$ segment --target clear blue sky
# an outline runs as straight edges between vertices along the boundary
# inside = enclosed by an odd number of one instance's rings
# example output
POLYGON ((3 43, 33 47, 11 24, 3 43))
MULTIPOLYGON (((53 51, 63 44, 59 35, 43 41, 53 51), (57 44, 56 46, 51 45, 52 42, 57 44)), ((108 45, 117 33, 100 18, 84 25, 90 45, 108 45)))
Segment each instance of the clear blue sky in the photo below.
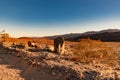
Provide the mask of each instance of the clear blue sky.
POLYGON ((120 0, 0 0, 0 26, 1 30, 4 29, 6 29, 11 35, 12 36, 40 36, 53 35, 60 34, 77 32, 78 33, 90 30, 97 30, 113 28, 120 28, 120 0))

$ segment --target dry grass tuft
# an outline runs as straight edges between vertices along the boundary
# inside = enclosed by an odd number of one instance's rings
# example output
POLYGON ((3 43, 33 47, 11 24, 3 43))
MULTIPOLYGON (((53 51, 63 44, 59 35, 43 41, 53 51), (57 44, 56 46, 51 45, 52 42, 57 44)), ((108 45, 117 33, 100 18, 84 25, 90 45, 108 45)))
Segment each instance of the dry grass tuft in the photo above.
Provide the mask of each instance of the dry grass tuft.
POLYGON ((74 56, 73 55, 72 60, 75 60, 76 61, 89 63, 95 61, 99 62, 98 61, 101 63, 104 63, 110 65, 116 65, 118 63, 118 59, 116 51, 111 47, 109 47, 106 45, 101 41, 97 40, 85 39, 81 39, 79 43, 73 48, 74 56))

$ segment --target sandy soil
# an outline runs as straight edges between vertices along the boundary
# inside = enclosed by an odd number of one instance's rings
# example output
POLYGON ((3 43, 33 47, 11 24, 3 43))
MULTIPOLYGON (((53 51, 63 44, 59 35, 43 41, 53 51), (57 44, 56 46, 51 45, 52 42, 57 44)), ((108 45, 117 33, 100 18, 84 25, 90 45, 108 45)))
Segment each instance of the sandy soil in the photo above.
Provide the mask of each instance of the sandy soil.
POLYGON ((50 74, 50 70, 46 68, 46 69, 43 67, 32 67, 34 66, 27 64, 29 63, 25 63, 27 62, 20 59, 22 58, 18 58, 12 55, 6 54, 0 54, 0 80, 56 80, 56 77, 52 76, 52 74, 50 74))
MULTIPOLYGON (((51 52, 44 50, 35 50, 34 48, 30 50, 27 49, 29 48, 23 49, 11 49, 10 46, 11 43, 4 43, 5 46, 1 45, 0 46, 0 80, 120 80, 120 66, 119 64, 117 68, 113 68, 109 66, 100 64, 99 63, 91 64, 80 63, 71 61, 66 58, 68 56, 66 55, 57 55, 51 52)), ((118 54, 120 54, 120 43, 104 43, 111 46, 117 50, 118 54)), ((70 44, 76 44, 74 43, 67 43, 70 47, 70 44)), ((68 51, 70 51, 69 49, 68 51)))
POLYGON ((23 79, 20 74, 21 72, 21 70, 16 68, 20 67, 18 66, 20 65, 16 63, 19 63, 19 59, 14 56, 10 55, 2 54, 0 54, 0 80, 23 80, 23 79))

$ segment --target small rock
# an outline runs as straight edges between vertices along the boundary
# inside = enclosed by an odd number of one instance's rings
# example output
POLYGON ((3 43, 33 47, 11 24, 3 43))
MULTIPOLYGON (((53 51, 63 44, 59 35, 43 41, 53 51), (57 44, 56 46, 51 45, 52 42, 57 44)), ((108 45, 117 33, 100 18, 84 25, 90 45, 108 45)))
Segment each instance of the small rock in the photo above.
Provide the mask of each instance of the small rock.
POLYGON ((55 76, 57 74, 54 72, 52 72, 52 75, 55 76))

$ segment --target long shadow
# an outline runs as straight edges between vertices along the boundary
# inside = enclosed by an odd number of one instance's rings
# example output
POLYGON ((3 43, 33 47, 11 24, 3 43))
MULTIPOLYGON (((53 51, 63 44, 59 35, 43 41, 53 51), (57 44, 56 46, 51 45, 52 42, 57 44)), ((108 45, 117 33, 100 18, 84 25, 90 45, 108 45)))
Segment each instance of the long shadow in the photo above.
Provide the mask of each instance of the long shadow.
POLYGON ((55 65, 57 66, 50 67, 50 66, 46 64, 42 64, 41 66, 36 66, 30 65, 26 62, 21 60, 21 59, 9 54, 0 54, 0 56, 1 60, 0 65, 10 65, 6 68, 10 69, 14 69, 19 70, 22 72, 18 75, 26 80, 81 80, 79 76, 76 72, 76 71, 71 69, 67 69, 63 66, 60 66, 62 67, 55 65), (8 60, 11 58, 13 60, 8 60), (6 58, 3 57, 7 56, 6 57, 6 58))
POLYGON ((31 52, 52 52, 52 53, 54 52, 48 49, 46 49, 34 48, 29 48, 28 51, 31 52))
MULTIPOLYGON (((21 57, 18 56, 18 57, 14 55, 11 55, 14 53, 15 54, 20 52, 12 49, 9 49, 5 47, 1 44, 0 45, 0 65, 10 65, 6 68, 10 69, 14 69, 19 70, 21 71, 19 75, 20 75, 21 78, 24 78, 24 80, 101 80, 99 76, 100 74, 98 72, 94 71, 86 71, 82 73, 84 77, 80 76, 79 72, 76 71, 71 68, 67 68, 64 66, 60 66, 56 65, 52 66, 49 65, 43 61, 41 61, 39 67, 38 65, 34 65, 30 64, 25 60, 21 57)), ((117 79, 115 80, 120 80, 120 79, 115 78, 117 79)), ((108 78, 104 79, 105 80, 108 78)))
POLYGON ((16 54, 20 52, 12 49, 9 49, 0 44, 0 65, 8 65, 7 68, 10 69, 8 68, 13 69, 20 70, 21 72, 19 75, 23 78, 25 79, 23 80, 49 80, 50 79, 55 80, 57 79, 53 79, 56 77, 51 77, 50 71, 50 67, 46 65, 46 64, 41 62, 41 66, 37 67, 39 66, 33 66, 32 64, 28 64, 28 62, 22 59, 23 58, 18 56, 17 58, 15 55, 12 55, 13 53, 16 54))
MULTIPOLYGON (((7 48, 3 47, 5 46, 0 45, 0 49, 1 47, 0 52, 1 53, 0 56, 1 61, 0 64, 3 65, 9 65, 7 68, 19 70, 21 70, 20 76, 26 80, 65 80, 65 77, 61 78, 54 75, 60 75, 61 72, 63 76, 63 73, 65 76, 64 70, 65 72, 65 68, 63 66, 62 68, 57 66, 52 67, 52 68, 48 65, 44 63, 42 64, 41 62, 41 66, 36 66, 30 65, 20 57, 17 57, 13 55, 11 55, 13 51, 15 53, 19 53, 19 52, 15 50, 11 50, 7 48)), ((70 80, 69 76, 68 78, 67 76, 67 80, 70 80)), ((73 78, 75 77, 73 76, 72 76, 73 78)), ((70 71, 69 69, 68 71, 70 71)))

